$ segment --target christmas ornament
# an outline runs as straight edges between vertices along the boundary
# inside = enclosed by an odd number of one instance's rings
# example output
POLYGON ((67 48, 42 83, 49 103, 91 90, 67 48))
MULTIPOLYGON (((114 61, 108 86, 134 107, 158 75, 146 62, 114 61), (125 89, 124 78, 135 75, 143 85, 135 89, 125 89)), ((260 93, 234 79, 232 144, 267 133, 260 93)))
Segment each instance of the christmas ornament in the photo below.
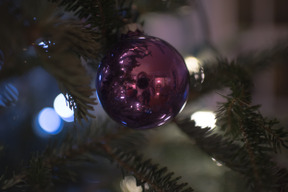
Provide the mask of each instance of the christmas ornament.
POLYGON ((98 98, 104 109, 111 118, 120 123, 129 127, 137 129, 142 129, 151 128, 162 125, 176 116, 185 105, 189 89, 189 74, 182 56, 168 43, 158 38, 144 35, 138 31, 136 32, 130 32, 123 38, 116 45, 103 59, 99 67, 96 82, 96 86, 98 98))

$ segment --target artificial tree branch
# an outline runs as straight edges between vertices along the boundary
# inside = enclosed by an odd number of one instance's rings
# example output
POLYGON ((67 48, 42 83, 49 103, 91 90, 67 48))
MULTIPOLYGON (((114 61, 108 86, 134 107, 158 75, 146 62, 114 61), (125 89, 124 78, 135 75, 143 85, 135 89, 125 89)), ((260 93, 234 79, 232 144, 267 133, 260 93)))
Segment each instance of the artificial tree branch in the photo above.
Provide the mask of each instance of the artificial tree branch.
POLYGON ((193 188, 187 187, 188 183, 177 183, 181 177, 172 178, 173 173, 167 173, 167 167, 159 168, 157 164, 152 164, 150 160, 144 161, 142 156, 139 155, 135 152, 130 151, 126 152, 122 149, 112 149, 109 145, 105 145, 104 148, 105 150, 116 163, 123 169, 127 172, 135 176, 138 181, 138 185, 142 185, 146 183, 148 184, 151 191, 156 192, 193 192, 193 188))
POLYGON ((109 133, 105 135, 97 135, 101 132, 95 132, 92 130, 87 130, 87 133, 83 133, 83 135, 89 135, 89 138, 76 137, 69 134, 66 138, 60 145, 56 144, 52 144, 42 155, 36 155, 30 160, 29 165, 18 174, 13 176, 11 179, 3 179, 1 189, 9 191, 19 187, 36 191, 40 189, 49 191, 53 185, 55 174, 61 179, 65 179, 63 175, 57 175, 57 172, 53 171, 56 166, 59 169, 64 169, 71 161, 76 162, 89 162, 93 165, 95 162, 94 155, 99 155, 115 162, 124 170, 128 173, 132 174, 137 178, 140 183, 148 183, 153 191, 158 192, 171 191, 184 192, 194 191, 190 188, 188 188, 186 183, 178 183, 178 180, 182 177, 172 178, 173 173, 167 173, 167 168, 160 169, 158 165, 152 164, 150 160, 144 160, 141 156, 134 152, 132 154, 131 150, 139 145, 139 134, 144 137, 141 133, 125 128, 121 128, 114 133, 109 133), (126 148, 127 144, 131 147, 126 148))
POLYGON ((189 119, 185 119, 187 120, 175 121, 179 128, 190 138, 195 141, 198 147, 225 166, 243 175, 246 180, 251 188, 251 191, 261 191, 261 192, 270 190, 283 191, 287 190, 287 186, 288 182, 286 178, 287 178, 288 172, 286 169, 278 167, 278 165, 269 158, 269 152, 261 155, 260 159, 256 153, 255 155, 254 148, 251 156, 255 160, 253 165, 252 165, 250 156, 244 144, 240 142, 219 134, 217 134, 209 128, 202 128, 195 125, 195 122, 189 119), (253 172, 254 169, 256 169, 259 175, 255 179, 253 172), (257 183, 262 185, 255 186, 257 183))
POLYGON ((248 53, 243 53, 232 60, 228 60, 227 58, 223 57, 215 56, 215 59, 211 60, 205 60, 201 61, 201 65, 202 65, 205 76, 203 83, 201 85, 201 89, 193 87, 196 80, 192 74, 191 79, 191 89, 189 97, 191 101, 196 100, 200 97, 213 91, 218 90, 224 88, 228 86, 229 82, 245 81, 247 86, 247 90, 252 90, 253 86, 252 82, 255 74, 260 73, 266 69, 267 69, 277 62, 281 61, 288 62, 288 51, 287 40, 283 42, 275 45, 269 49, 259 50, 254 52, 248 53))

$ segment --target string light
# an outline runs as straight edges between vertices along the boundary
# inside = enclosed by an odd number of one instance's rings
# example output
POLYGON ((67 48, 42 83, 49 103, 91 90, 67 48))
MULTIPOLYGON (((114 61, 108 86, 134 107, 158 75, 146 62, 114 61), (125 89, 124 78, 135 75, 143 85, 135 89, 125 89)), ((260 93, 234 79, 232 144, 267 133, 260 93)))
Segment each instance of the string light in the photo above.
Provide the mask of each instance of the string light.
POLYGON ((53 135, 57 134, 61 131, 63 127, 63 123, 61 119, 58 115, 53 108, 47 107, 45 108, 43 108, 39 113, 36 119, 36 131, 38 135, 43 136, 48 134, 52 134, 53 135))
POLYGON ((200 63, 200 62, 197 58, 192 56, 187 56, 189 57, 185 57, 185 62, 189 72, 191 74, 199 71, 201 66, 200 63))
POLYGON ((203 128, 208 127, 213 128, 215 127, 216 119, 215 114, 211 111, 198 111, 194 113, 191 116, 191 120, 194 120, 196 124, 196 126, 199 126, 203 128))
POLYGON ((64 121, 69 122, 73 122, 74 120, 74 113, 73 109, 70 109, 68 104, 63 94, 62 93, 58 95, 54 100, 53 106, 56 112, 64 121))

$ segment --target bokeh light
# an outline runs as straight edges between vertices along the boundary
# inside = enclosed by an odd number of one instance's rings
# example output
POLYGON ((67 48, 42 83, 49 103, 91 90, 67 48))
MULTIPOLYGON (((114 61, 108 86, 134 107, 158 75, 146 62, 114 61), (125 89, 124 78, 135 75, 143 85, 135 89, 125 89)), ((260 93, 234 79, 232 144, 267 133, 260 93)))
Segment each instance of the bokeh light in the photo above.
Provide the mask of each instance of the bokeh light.
POLYGON ((39 113, 36 120, 36 132, 42 136, 46 134, 50 134, 54 135, 60 133, 63 127, 63 123, 61 119, 58 115, 53 108, 47 107, 43 109, 39 112, 39 113))
POLYGON ((74 113, 73 109, 70 109, 68 104, 63 94, 62 93, 58 95, 54 100, 53 106, 56 112, 64 121, 69 122, 73 122, 74 120, 74 113))
POLYGON ((196 126, 199 126, 203 128, 207 127, 214 128, 215 126, 216 121, 216 117, 214 113, 211 111, 198 111, 194 113, 191 116, 191 120, 194 120, 196 124, 196 126))
MULTIPOLYGON (((134 176, 125 176, 123 180, 120 182, 120 186, 121 190, 127 192, 125 191, 133 192, 131 191, 136 192, 141 192, 143 191, 142 186, 138 186, 136 180, 134 176)), ((144 186, 144 188, 148 190, 149 188, 148 184, 145 183, 144 186)))
POLYGON ((204 69, 202 64, 200 60, 195 57, 191 56, 187 56, 189 57, 185 57, 185 60, 186 66, 189 72, 190 76, 193 76, 194 78, 194 86, 198 86, 202 84, 204 82, 205 76, 204 69))
POLYGON ((38 44, 39 46, 47 50, 50 46, 55 45, 55 43, 49 40, 47 41, 40 41, 38 44))
POLYGON ((213 162, 215 162, 216 165, 220 167, 224 165, 218 161, 214 158, 211 158, 213 162))
POLYGON ((5 83, 5 82, 1 84, 0 85, 0 106, 5 107, 13 105, 17 102, 19 94, 19 93, 16 87, 10 83, 5 83))
POLYGON ((190 74, 192 74, 196 72, 196 73, 200 70, 201 64, 200 66, 200 62, 196 57, 190 56, 186 57, 185 58, 185 62, 187 67, 190 74))

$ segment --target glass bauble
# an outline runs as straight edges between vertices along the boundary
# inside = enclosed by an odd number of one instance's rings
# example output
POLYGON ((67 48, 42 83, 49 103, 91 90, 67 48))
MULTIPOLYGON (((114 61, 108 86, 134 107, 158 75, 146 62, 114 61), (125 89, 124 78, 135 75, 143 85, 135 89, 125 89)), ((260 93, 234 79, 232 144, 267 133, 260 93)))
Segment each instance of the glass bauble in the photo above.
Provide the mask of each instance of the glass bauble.
POLYGON ((134 129, 144 129, 156 127, 164 124, 176 116, 184 106, 186 102, 189 90, 189 73, 182 57, 175 48, 166 42, 158 38, 141 34, 134 34, 132 33, 119 41, 115 46, 103 59, 99 67, 97 75, 96 84, 97 94, 100 102, 109 116, 117 122, 134 129))

